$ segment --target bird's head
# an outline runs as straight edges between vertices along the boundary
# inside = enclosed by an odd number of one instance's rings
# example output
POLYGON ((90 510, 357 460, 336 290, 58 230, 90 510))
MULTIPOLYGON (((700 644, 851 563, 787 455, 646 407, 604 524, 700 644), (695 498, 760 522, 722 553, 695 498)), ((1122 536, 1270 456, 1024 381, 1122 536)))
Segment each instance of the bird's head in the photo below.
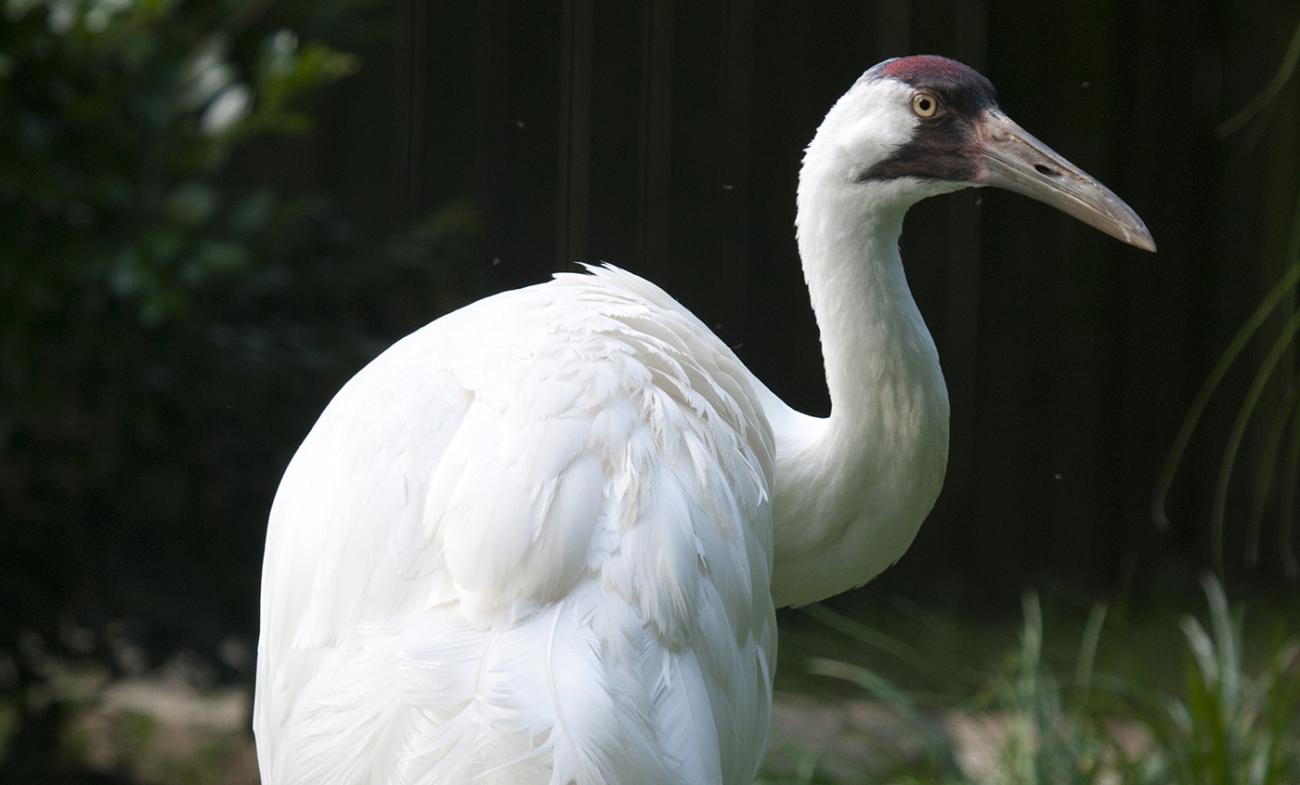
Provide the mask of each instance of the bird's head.
POLYGON ((961 63, 939 56, 913 56, 886 60, 867 71, 829 112, 804 161, 838 182, 840 192, 869 194, 877 202, 895 202, 903 207, 928 196, 971 186, 994 186, 1017 192, 1048 204, 1120 240, 1151 252, 1156 247, 1141 218, 1111 191, 1031 135, 1000 110, 994 86, 985 77, 961 63))

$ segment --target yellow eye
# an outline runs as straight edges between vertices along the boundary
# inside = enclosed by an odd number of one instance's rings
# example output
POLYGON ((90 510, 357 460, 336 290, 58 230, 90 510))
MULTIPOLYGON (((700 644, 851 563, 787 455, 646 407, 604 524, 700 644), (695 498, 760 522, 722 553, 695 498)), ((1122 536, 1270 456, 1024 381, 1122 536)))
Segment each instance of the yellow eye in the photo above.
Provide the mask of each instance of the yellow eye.
POLYGON ((918 116, 922 118, 928 118, 934 116, 938 110, 939 105, 937 97, 933 93, 921 91, 913 95, 911 102, 911 110, 918 116))

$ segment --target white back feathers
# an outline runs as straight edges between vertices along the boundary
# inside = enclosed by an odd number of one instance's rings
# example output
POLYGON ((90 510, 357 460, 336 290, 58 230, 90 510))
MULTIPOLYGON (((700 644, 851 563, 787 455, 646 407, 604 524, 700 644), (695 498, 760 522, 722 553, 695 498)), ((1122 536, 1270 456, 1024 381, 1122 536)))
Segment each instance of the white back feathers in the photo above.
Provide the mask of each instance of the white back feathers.
POLYGON ((267 783, 537 783, 751 782, 768 723, 775 631, 770 589, 772 440, 746 374, 732 353, 660 289, 611 267, 481 301, 398 342, 346 385, 322 416, 286 473, 272 513, 265 566, 256 719, 262 773, 267 783))

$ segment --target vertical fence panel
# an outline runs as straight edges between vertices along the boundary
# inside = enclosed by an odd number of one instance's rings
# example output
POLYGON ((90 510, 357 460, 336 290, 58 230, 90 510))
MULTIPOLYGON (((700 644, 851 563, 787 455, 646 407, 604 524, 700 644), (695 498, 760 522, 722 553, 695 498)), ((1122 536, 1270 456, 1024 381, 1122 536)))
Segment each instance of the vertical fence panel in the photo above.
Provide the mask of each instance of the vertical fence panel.
POLYGON ((675 5, 673 0, 646 0, 640 41, 641 61, 641 134, 638 153, 640 164, 638 195, 640 219, 637 236, 640 252, 638 264, 646 274, 655 275, 666 285, 671 280, 673 267, 670 256, 672 228, 670 219, 672 175, 672 131, 674 72, 673 50, 675 5))
POLYGON ((559 146, 556 157, 558 190, 555 270, 570 270, 574 260, 587 258, 587 235, 590 204, 589 200, 592 120, 591 109, 594 0, 564 0, 562 7, 559 76, 559 146))

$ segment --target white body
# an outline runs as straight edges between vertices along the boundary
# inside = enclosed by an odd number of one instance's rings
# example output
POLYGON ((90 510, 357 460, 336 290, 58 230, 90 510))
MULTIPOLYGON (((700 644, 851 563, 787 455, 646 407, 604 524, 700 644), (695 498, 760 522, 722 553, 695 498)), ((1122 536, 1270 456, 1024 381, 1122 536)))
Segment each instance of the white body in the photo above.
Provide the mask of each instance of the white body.
POLYGON ((328 407, 290 465, 275 501, 266 545, 255 723, 263 783, 373 783, 566 785, 749 784, 760 761, 768 729, 775 650, 774 605, 806 603, 864 583, 903 554, 938 493, 946 461, 948 403, 933 344, 907 289, 896 247, 904 211, 914 200, 946 188, 909 181, 862 187, 853 174, 899 144, 908 115, 889 106, 873 120, 867 107, 908 99, 901 84, 860 82, 829 114, 807 154, 799 194, 799 244, 822 337, 833 412, 827 420, 796 413, 771 394, 704 325, 654 285, 610 268, 488 298, 438 320, 393 346, 350 381, 328 407))
POLYGON ((770 590, 772 436, 742 367, 731 352, 661 291, 630 275, 608 269, 489 298, 448 316, 397 343, 353 379, 328 407, 288 469, 273 510, 267 549, 257 721, 263 772, 268 783, 568 783, 749 783, 761 755, 768 719, 776 630, 770 590))

